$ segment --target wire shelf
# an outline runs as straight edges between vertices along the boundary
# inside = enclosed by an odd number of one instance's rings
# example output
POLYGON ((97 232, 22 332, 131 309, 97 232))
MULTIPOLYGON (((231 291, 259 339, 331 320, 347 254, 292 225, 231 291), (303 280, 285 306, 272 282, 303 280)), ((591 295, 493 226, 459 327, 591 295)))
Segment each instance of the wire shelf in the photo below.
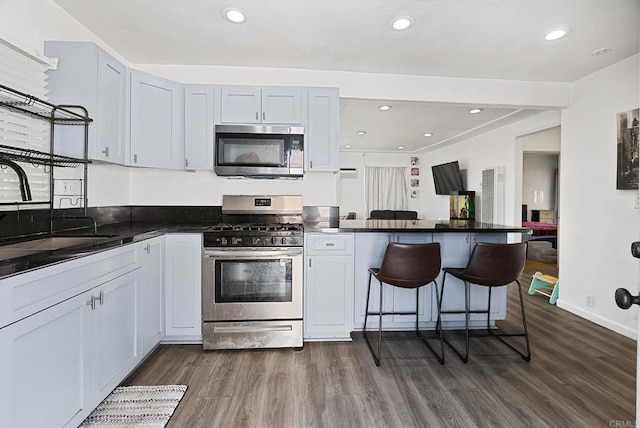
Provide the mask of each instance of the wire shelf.
POLYGON ((30 95, 23 93, 0 84, 0 106, 7 108, 9 110, 19 113, 26 114, 32 117, 57 124, 74 125, 85 125, 93 120, 90 118, 82 115, 39 99, 30 95))
POLYGON ((29 149, 22 149, 10 146, 0 145, 0 158, 2 158, 14 161, 31 163, 35 166, 42 165, 46 166, 67 167, 76 167, 82 164, 87 164, 92 162, 88 160, 74 158, 58 155, 51 154, 29 149))

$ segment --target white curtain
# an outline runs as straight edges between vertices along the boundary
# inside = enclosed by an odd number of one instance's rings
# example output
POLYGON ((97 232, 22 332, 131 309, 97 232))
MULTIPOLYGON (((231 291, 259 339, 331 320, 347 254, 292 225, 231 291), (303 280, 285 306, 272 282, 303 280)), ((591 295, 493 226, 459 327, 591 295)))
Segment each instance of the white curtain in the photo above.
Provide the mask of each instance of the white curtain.
POLYGON ((366 199, 367 213, 373 210, 407 210, 408 208, 406 177, 406 167, 365 167, 366 185, 366 199))

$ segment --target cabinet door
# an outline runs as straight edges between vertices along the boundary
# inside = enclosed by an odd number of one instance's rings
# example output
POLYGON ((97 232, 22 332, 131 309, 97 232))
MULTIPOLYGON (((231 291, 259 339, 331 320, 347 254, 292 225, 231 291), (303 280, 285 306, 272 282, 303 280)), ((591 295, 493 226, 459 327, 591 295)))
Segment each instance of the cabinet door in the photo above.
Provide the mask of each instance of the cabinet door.
POLYGON ((259 87, 243 86, 225 86, 221 88, 221 123, 261 123, 261 91, 259 87))
MULTIPOLYGON (((45 55, 58 58, 57 69, 48 71, 49 100, 56 104, 71 104, 84 106, 93 120, 89 128, 87 157, 90 159, 125 164, 128 152, 126 134, 127 115, 126 110, 126 67, 93 43, 85 42, 71 42, 49 41, 45 43, 45 55)), ((84 154, 84 127, 64 126, 57 126, 55 133, 54 150, 56 154, 82 158, 84 154)))
POLYGON ((190 170, 213 170, 214 146, 214 87, 207 85, 186 85, 185 90, 185 139, 184 143, 185 147, 185 169, 190 170))
POLYGON ((86 304, 90 297, 84 293, 8 326, 0 330, 0 415, 0 425, 7 427, 50 427, 77 426, 89 413, 93 407, 91 396, 91 335, 90 324, 91 308, 86 304))
POLYGON ((130 124, 131 166, 137 166, 163 168, 183 169, 184 165, 183 144, 183 91, 181 85, 175 82, 137 71, 131 71, 131 101, 130 124))
POLYGON ((164 334, 164 302, 163 298, 164 282, 164 237, 158 237, 140 242, 141 260, 141 268, 138 272, 138 284, 137 293, 138 315, 137 326, 140 356, 144 358, 160 341, 164 334))
POLYGON ((334 172, 338 171, 339 117, 339 97, 337 88, 310 88, 308 94, 308 118, 305 145, 306 157, 305 162, 307 171, 327 171, 334 172))
POLYGON ((97 117, 93 118, 96 128, 96 147, 95 159, 124 165, 126 159, 125 126, 126 68, 120 63, 104 51, 98 50, 97 81, 97 117))
MULTIPOLYGON (((386 233, 355 233, 354 258, 354 327, 360 329, 363 327, 365 311, 367 290, 369 277, 368 269, 371 267, 380 267, 386 247, 394 235, 386 233)), ((372 286, 369 307, 371 311, 377 311, 379 307, 379 288, 376 280, 372 278, 372 286)), ((392 310, 393 296, 391 287, 385 287, 383 297, 384 305, 383 310, 388 311, 392 310)), ((377 328, 378 323, 376 317, 369 317, 368 324, 368 328, 377 328)), ((390 317, 385 317, 383 325, 386 325, 391 322, 390 317)))
POLYGON ((165 340, 172 341, 202 341, 202 305, 201 301, 202 291, 202 253, 203 247, 201 234, 167 234, 165 238, 166 255, 165 260, 165 295, 166 303, 165 340))
POLYGON ((336 339, 349 340, 352 327, 353 289, 353 256, 311 256, 306 259, 305 327, 304 334, 305 339, 336 339))
POLYGON ((108 282, 101 286, 94 289, 89 292, 95 303, 91 311, 92 365, 92 397, 96 404, 106 397, 126 376, 136 365, 139 361, 138 347, 136 331, 136 318, 137 272, 134 271, 108 282))
POLYGON ((303 90, 299 88, 273 87, 262 88, 261 100, 262 114, 261 119, 262 123, 277 124, 302 124, 302 114, 303 90))

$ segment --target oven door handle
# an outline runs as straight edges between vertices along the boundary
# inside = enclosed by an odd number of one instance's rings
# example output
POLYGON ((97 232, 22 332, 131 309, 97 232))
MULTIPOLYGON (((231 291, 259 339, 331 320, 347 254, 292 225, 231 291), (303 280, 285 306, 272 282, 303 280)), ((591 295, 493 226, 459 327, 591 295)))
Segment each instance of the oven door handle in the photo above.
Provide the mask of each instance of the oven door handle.
POLYGON ((302 248, 298 249, 274 250, 232 250, 222 250, 204 249, 204 257, 233 258, 241 258, 264 257, 274 258, 292 256, 298 256, 302 255, 302 248))

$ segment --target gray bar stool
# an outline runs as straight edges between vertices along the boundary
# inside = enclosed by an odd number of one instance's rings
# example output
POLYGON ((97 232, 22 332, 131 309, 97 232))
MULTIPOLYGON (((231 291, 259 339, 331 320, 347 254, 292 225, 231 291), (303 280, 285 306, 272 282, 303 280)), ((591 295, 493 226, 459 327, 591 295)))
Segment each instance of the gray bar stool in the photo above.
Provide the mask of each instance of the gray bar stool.
MULTIPOLYGON (((419 288, 429 284, 435 284, 436 298, 438 305, 438 321, 436 325, 440 328, 440 305, 441 300, 438 296, 438 288, 435 280, 441 271, 440 243, 415 244, 389 243, 386 249, 382 263, 380 268, 369 268, 369 279, 367 295, 363 334, 367 344, 377 366, 380 366, 382 339, 383 341, 382 320, 383 315, 416 315, 415 339, 420 339, 432 352, 440 363, 444 365, 444 346, 442 332, 438 331, 437 337, 426 337, 421 334, 418 323, 419 305, 419 288), (416 290, 416 312, 383 312, 383 287, 385 283, 392 286, 416 290), (374 350, 367 331, 367 320, 369 315, 377 315, 379 319, 377 354, 374 350), (371 280, 373 276, 380 282, 379 310, 375 312, 369 311, 369 305, 371 289, 371 280), (437 339, 440 343, 440 354, 428 343, 426 339, 437 339)), ((385 336, 384 339, 412 339, 406 336, 402 337, 397 336, 385 336)))
POLYGON ((485 243, 479 243, 474 247, 466 268, 443 268, 444 273, 439 305, 441 308, 447 274, 454 276, 464 282, 465 304, 465 310, 443 310, 440 314, 465 314, 465 350, 464 354, 457 349, 444 336, 444 340, 464 363, 468 362, 470 330, 469 328, 470 314, 475 313, 487 313, 487 324, 486 333, 480 334, 474 331, 473 336, 492 336, 497 338, 521 356, 525 361, 529 362, 531 358, 531 353, 523 300, 521 285, 518 279, 524 269, 526 258, 526 243, 505 244, 485 243), (523 333, 505 333, 490 327, 491 293, 493 287, 509 285, 507 284, 517 283, 523 328, 523 333), (488 310, 469 310, 469 298, 470 284, 488 287, 488 310), (526 352, 522 352, 502 338, 506 336, 511 337, 525 337, 526 352))

